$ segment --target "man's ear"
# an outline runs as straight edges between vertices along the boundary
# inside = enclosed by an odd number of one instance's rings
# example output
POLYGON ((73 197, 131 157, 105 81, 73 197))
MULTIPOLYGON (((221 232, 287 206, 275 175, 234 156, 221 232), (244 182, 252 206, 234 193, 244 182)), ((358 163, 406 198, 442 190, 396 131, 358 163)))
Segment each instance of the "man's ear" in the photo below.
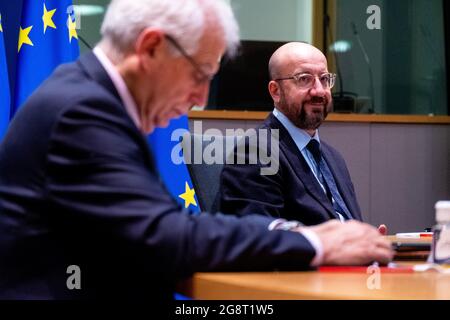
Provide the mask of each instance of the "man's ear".
POLYGON ((268 87, 269 92, 275 104, 277 104, 280 100, 280 88, 277 82, 272 80, 272 81, 269 82, 268 87))
POLYGON ((164 34, 161 30, 149 28, 142 31, 139 35, 135 43, 135 51, 138 56, 140 61, 146 65, 150 60, 158 58, 160 53, 164 46, 164 34))

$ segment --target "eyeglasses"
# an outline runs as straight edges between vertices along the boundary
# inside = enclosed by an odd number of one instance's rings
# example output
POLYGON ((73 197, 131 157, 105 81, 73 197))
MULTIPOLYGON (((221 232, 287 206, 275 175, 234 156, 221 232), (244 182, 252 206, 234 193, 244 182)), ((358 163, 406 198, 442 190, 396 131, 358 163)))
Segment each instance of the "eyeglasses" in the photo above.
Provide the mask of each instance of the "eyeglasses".
POLYGON ((308 73, 299 73, 289 77, 275 79, 274 81, 290 80, 291 79, 295 80, 299 88, 304 89, 309 89, 313 87, 315 82, 316 77, 318 77, 321 84, 323 88, 328 89, 332 89, 335 83, 336 74, 330 73, 325 73, 318 76, 313 75, 308 73))
POLYGON ((171 43, 182 55, 192 66, 195 70, 196 71, 195 75, 195 79, 197 83, 201 84, 203 83, 210 82, 214 76, 206 74, 194 59, 189 55, 187 53, 175 39, 169 35, 165 35, 165 36, 171 43))

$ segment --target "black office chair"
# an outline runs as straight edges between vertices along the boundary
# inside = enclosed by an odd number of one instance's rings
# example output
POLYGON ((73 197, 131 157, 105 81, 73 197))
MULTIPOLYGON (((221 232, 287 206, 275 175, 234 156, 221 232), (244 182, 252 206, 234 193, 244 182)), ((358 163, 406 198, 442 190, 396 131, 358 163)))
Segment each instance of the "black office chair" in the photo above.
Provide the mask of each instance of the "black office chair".
POLYGON ((187 166, 190 175, 194 186, 201 210, 215 213, 218 209, 218 203, 216 203, 216 198, 219 191, 220 183, 220 175, 227 157, 232 155, 233 150, 229 146, 235 146, 240 137, 236 136, 218 136, 190 134, 183 135, 182 145, 183 153, 187 166), (214 159, 219 160, 218 163, 205 162, 203 157, 204 151, 211 143, 217 141, 221 141, 222 150, 215 150, 219 153, 214 155, 214 159), (195 150, 196 146, 201 146, 201 150, 195 150), (227 151, 227 145, 229 149, 227 151))

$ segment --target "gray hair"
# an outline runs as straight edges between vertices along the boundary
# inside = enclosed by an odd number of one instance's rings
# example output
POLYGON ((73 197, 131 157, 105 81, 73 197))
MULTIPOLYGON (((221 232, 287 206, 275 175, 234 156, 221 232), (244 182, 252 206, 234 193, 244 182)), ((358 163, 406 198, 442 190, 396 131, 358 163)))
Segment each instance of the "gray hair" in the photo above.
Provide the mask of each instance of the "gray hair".
POLYGON ((206 28, 213 23, 219 26, 223 34, 223 38, 227 45, 227 52, 229 56, 235 55, 239 44, 239 27, 229 4, 221 0, 112 0, 107 11, 101 28, 102 40, 108 42, 117 55, 122 56, 131 50, 135 41, 142 30, 149 27, 159 28, 172 37, 185 49, 188 54, 193 54, 197 52, 200 40, 206 28))

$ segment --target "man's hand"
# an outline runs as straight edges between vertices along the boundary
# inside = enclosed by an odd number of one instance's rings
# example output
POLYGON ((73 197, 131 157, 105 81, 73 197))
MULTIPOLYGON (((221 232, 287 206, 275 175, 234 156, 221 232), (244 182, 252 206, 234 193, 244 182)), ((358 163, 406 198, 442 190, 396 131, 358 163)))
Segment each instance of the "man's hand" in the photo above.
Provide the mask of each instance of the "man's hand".
POLYGON ((354 220, 343 223, 336 220, 332 220, 316 226, 306 227, 315 232, 322 242, 324 253, 322 265, 365 265, 375 261, 385 264, 392 260, 394 253, 391 247, 391 243, 383 238, 383 237, 377 229, 367 224, 354 220))

